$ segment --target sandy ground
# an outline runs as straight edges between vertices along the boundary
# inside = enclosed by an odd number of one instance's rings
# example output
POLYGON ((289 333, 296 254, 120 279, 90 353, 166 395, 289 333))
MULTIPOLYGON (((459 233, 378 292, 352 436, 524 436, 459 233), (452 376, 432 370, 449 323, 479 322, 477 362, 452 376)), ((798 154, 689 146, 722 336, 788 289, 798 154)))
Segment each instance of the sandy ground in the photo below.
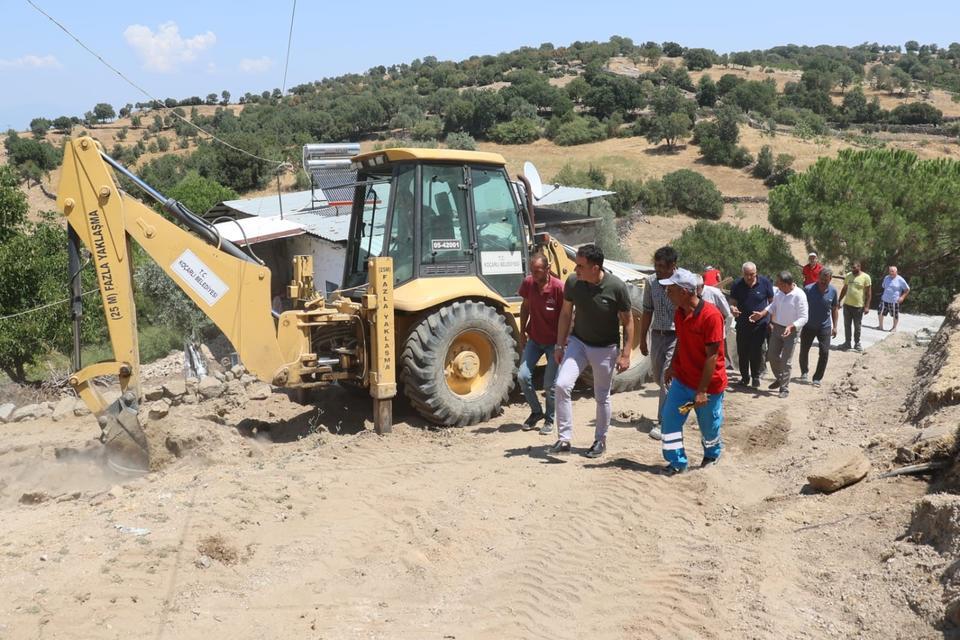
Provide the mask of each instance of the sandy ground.
MULTIPOLYGON (((907 477, 863 482, 829 496, 810 494, 804 487, 809 466, 839 445, 864 445, 877 470, 889 467, 894 453, 878 433, 901 431, 902 383, 923 351, 901 333, 860 354, 833 352, 823 389, 795 383, 789 401, 765 391, 727 393, 723 464, 675 478, 660 476, 660 445, 646 435, 657 400, 652 388, 615 396, 608 455, 594 462, 579 455, 592 442, 592 399, 576 399, 574 455, 553 458, 545 452, 552 439, 519 429, 528 410, 517 400, 500 418, 471 428, 435 430, 399 407, 394 433, 380 438, 370 430, 368 403, 337 389, 316 397, 317 406, 298 405, 279 393, 216 417, 207 404, 177 407, 153 429, 163 429, 187 453, 147 478, 112 477, 96 464, 88 446, 97 429, 91 418, 0 425, 0 519, 4 524, 0 556, 0 638, 533 638, 943 638, 919 613, 941 592, 907 547, 891 547, 904 531, 914 499, 927 491, 925 482, 907 477), (71 447, 78 453, 56 459, 57 447, 71 447)), ((690 423, 685 440, 694 465, 700 461, 698 433, 690 423)))

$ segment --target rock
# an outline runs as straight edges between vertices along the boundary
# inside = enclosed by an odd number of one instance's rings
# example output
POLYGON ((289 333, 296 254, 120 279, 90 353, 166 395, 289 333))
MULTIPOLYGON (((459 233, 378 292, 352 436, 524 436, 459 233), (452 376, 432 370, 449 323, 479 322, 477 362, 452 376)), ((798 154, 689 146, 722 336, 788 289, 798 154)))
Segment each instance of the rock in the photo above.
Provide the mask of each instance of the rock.
POLYGON ((44 405, 36 404, 29 404, 18 408, 12 414, 10 418, 10 422, 18 422, 35 419, 44 416, 46 413, 46 408, 44 405))
POLYGON ((960 496, 945 494, 932 494, 923 497, 914 507, 909 532, 912 538, 919 542, 931 545, 939 552, 953 557, 960 553, 960 496))
POLYGON ((211 375, 215 379, 220 382, 224 382, 227 380, 226 376, 223 372, 217 371, 213 371, 211 375))
POLYGON ((152 387, 144 389, 144 398, 148 401, 154 401, 159 400, 163 397, 164 393, 163 387, 152 387))
POLYGON ((196 394, 199 386, 200 380, 192 377, 185 378, 186 394, 196 394))
POLYGON ((124 488, 119 485, 113 485, 107 493, 114 498, 118 498, 122 497, 125 492, 124 488))
POLYGON ((258 377, 248 374, 244 374, 240 377, 240 381, 246 386, 258 382, 258 377))
POLYGON ((956 627, 960 627, 960 597, 958 597, 948 603, 945 607, 944 620, 956 627))
POLYGON ((149 420, 158 420, 168 415, 171 406, 168 400, 164 399, 160 399, 150 405, 148 414, 149 420))
POLYGON ((42 491, 36 491, 32 492, 27 492, 22 494, 19 500, 19 504, 30 505, 34 505, 42 503, 50 499, 50 496, 46 493, 42 491))
POLYGON ((52 419, 55 421, 59 421, 67 417, 73 413, 76 403, 76 398, 68 396, 65 396, 56 403, 52 412, 52 419))
POLYGON ((235 377, 232 372, 228 370, 223 374, 225 382, 229 382, 234 381, 235 377))
POLYGON ((6 403, 0 404, 0 424, 10 421, 12 415, 16 409, 16 406, 12 403, 6 403))
POLYGON ((247 391, 248 397, 252 400, 262 400, 267 398, 272 394, 272 390, 269 384, 263 383, 252 385, 247 391))
POLYGON ((195 561, 195 565, 197 568, 206 569, 211 566, 211 559, 205 555, 200 555, 195 561))
MULTIPOLYGON (((215 398, 221 396, 226 388, 222 381, 218 378, 213 376, 207 376, 199 384, 198 390, 201 396, 206 399, 215 398)), ((222 378, 222 374, 219 374, 222 378)))
POLYGON ((245 369, 242 364, 238 364, 231 367, 230 371, 234 376, 235 378, 240 379, 245 373, 245 369))
POLYGON ((91 414, 90 410, 82 399, 77 399, 74 404, 73 412, 75 416, 80 417, 87 416, 91 414))
POLYGON ((869 461, 858 447, 843 447, 830 454, 827 459, 815 465, 807 477, 809 483, 812 488, 825 492, 832 492, 861 480, 869 473, 871 466, 869 461))
POLYGON ((227 395, 234 396, 238 396, 244 394, 244 385, 238 380, 232 380, 227 383, 225 391, 227 395))
POLYGON ((198 403, 198 399, 196 395, 192 394, 188 394, 183 396, 178 400, 184 404, 191 405, 198 403))
POLYGON ((164 384, 162 388, 164 396, 168 398, 175 399, 184 395, 187 390, 185 381, 181 380, 173 380, 164 384))

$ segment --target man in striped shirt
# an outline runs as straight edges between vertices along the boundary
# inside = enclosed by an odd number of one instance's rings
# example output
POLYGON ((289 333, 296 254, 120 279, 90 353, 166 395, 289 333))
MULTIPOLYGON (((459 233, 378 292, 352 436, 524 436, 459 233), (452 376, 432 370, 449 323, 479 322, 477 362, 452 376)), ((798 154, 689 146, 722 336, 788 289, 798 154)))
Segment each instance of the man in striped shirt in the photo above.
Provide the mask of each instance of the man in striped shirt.
POLYGON ((677 253, 671 246, 665 246, 656 250, 654 257, 655 273, 648 278, 643 295, 639 342, 642 355, 650 357, 652 375, 659 387, 658 409, 656 423, 649 433, 650 437, 659 440, 661 436, 661 423, 667 386, 663 379, 663 373, 673 359, 676 340, 674 321, 675 307, 667 295, 665 286, 658 281, 671 277, 677 268, 677 253), (646 339, 650 332, 650 347, 646 339))

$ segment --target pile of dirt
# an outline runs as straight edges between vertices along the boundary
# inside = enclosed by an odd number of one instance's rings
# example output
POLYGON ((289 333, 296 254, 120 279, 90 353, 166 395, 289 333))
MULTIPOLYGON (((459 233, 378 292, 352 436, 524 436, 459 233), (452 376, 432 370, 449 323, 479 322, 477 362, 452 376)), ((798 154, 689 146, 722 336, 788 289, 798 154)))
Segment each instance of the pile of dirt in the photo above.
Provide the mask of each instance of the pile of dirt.
POLYGON ((929 602, 926 606, 915 608, 919 614, 944 631, 946 637, 960 637, 960 504, 960 448, 958 444, 958 427, 960 423, 960 295, 949 305, 943 325, 928 346, 916 369, 916 377, 904 404, 908 421, 919 430, 915 442, 898 450, 897 461, 915 464, 947 465, 942 477, 935 476, 928 494, 915 505, 904 544, 917 543, 917 550, 925 554, 930 576, 938 579, 943 588, 941 602, 929 602))

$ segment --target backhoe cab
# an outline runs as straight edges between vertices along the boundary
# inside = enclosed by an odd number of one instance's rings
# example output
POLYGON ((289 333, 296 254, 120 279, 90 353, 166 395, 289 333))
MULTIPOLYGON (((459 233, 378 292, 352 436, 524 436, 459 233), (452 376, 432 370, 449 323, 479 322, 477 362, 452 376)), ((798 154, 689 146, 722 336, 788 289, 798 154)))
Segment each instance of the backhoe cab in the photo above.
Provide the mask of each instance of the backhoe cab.
MULTIPOLYGON (((532 251, 542 251, 561 280, 574 271, 569 250, 545 234, 534 237, 532 189, 515 188, 506 174, 504 158, 496 154, 447 150, 390 149, 357 155, 352 162, 357 172, 342 289, 325 299, 313 291, 310 257, 293 256, 293 280, 286 289, 296 308, 279 314, 271 313, 271 272, 260 260, 221 237, 216 229, 174 200, 168 200, 105 154, 90 137, 67 143, 57 201, 70 226, 71 256, 77 257, 82 243, 92 255, 115 359, 78 369, 69 382, 99 420, 111 465, 140 471, 149 467, 149 439, 137 419, 141 394, 129 240, 136 241, 224 333, 249 371, 274 386, 313 388, 336 383, 366 390, 373 399, 374 424, 379 432, 390 431, 393 401, 399 382, 414 408, 430 422, 443 425, 471 425, 491 418, 507 402, 517 371, 520 299, 516 296, 532 251), (120 190, 114 172, 127 177, 161 205, 172 221, 120 190), (109 405, 92 383, 94 376, 118 375, 122 396, 109 405)), ((634 368, 614 378, 615 391, 638 386, 647 369, 634 344, 634 368)), ((74 311, 79 314, 79 295, 75 290, 74 311)))

